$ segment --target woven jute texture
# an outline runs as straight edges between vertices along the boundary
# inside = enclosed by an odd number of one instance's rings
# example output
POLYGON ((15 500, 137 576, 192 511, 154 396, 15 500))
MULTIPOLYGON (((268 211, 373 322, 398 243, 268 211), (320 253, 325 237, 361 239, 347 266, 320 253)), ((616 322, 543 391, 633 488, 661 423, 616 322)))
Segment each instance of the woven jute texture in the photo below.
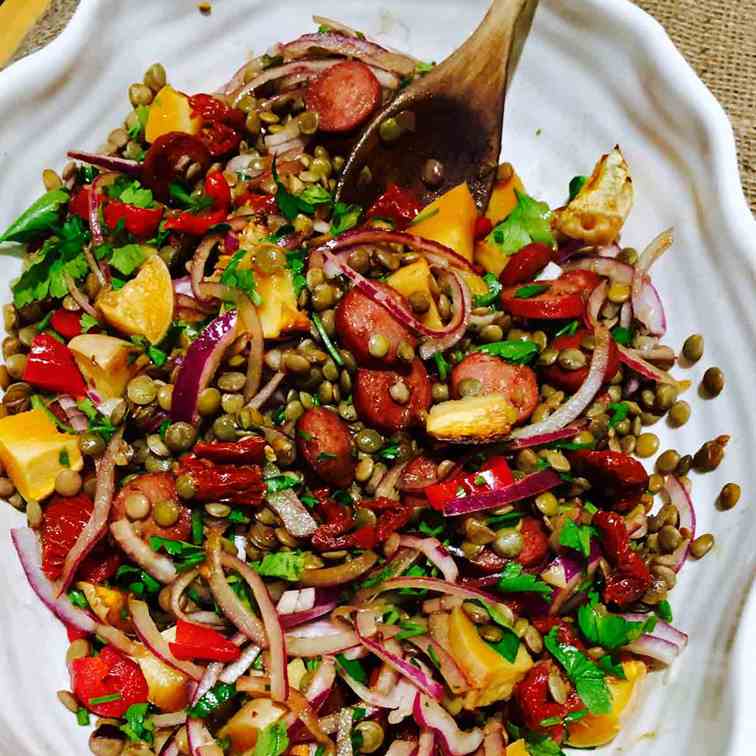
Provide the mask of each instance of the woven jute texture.
MULTIPOLYGON (((727 111, 732 122, 738 146, 742 181, 752 209, 756 212, 756 0, 636 0, 637 4, 661 22, 674 42, 727 111)), ((37 49, 50 41, 65 25, 78 4, 78 0, 52 0, 50 7, 36 28, 32 30, 16 55, 16 59, 37 49)))

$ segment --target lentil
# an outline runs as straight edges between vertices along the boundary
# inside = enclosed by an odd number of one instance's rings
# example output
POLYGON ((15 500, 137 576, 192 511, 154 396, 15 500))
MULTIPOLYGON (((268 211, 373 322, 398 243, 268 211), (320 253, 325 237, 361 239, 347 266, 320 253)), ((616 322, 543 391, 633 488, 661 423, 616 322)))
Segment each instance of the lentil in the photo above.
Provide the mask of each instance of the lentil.
POLYGON ((730 510, 736 506, 741 496, 741 489, 739 485, 735 483, 727 483, 722 488, 717 500, 717 505, 720 510, 730 510))
POLYGON ((704 340, 702 335, 698 334, 691 334, 685 341, 682 348, 682 352, 684 356, 689 362, 694 363, 698 361, 703 356, 704 348, 704 340))
POLYGON ((524 543, 521 533, 514 528, 505 528, 498 531, 496 535, 496 539, 493 543, 492 547, 499 556, 506 558, 514 558, 518 556, 524 547, 524 543))
POLYGON ((702 385, 706 393, 711 397, 715 397, 719 395, 724 388, 725 380, 723 372, 718 367, 711 367, 705 371, 702 381, 702 385))
POLYGON ((151 513, 151 504, 149 499, 142 493, 135 492, 127 496, 125 502, 125 508, 126 516, 131 520, 140 520, 145 518, 151 513))
POLYGON ((461 397, 470 397, 479 395, 482 388, 482 384, 478 379, 472 378, 466 378, 461 380, 458 386, 458 390, 461 397))
POLYGON ((693 557, 697 559, 703 558, 712 548, 715 542, 714 536, 708 532, 700 536, 693 541, 690 546, 690 552, 693 557))
POLYGON ((660 474, 665 475, 672 473, 677 467, 681 458, 678 452, 672 448, 662 453, 656 460, 656 469, 660 474))
POLYGON ((686 423, 690 417, 691 411, 690 405, 685 400, 677 400, 671 407, 668 414, 668 422, 674 427, 680 427, 686 423))
POLYGON ((74 470, 64 469, 57 474, 54 485, 56 493, 62 496, 74 496, 81 490, 82 484, 82 479, 80 474, 74 470))
POLYGON ((389 347, 389 343, 387 338, 382 334, 376 333, 371 335, 368 341, 368 350, 371 356, 379 359, 384 357, 388 353, 389 347))
POLYGON ((155 383, 148 375, 140 375, 131 380, 127 387, 127 395, 130 401, 141 406, 147 405, 154 401, 157 395, 157 388, 155 383))
POLYGON ((647 458, 654 455, 658 449, 659 445, 659 438, 654 434, 648 433, 644 433, 637 437, 635 451, 636 455, 642 458, 647 458))

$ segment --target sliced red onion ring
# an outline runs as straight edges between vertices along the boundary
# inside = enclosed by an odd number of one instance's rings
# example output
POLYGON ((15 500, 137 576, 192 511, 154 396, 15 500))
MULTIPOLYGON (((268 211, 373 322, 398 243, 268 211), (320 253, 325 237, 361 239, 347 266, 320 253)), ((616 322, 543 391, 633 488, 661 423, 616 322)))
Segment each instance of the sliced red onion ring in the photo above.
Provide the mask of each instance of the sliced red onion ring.
POLYGON ((501 730, 498 729, 485 736, 483 747, 484 749, 483 756, 499 756, 506 752, 506 744, 501 730))
POLYGON ((404 740, 394 740, 386 752, 385 756, 416 756, 416 751, 418 747, 418 743, 416 741, 404 740))
POLYGON ((63 272, 63 276, 69 293, 82 310, 96 319, 97 317, 97 312, 90 302, 86 295, 79 289, 76 283, 69 273, 64 268, 63 272))
POLYGON ((672 229, 667 229, 657 236, 642 253, 636 265, 632 285, 632 304, 634 317, 646 327, 650 333, 657 335, 663 335, 666 330, 666 321, 663 305, 657 291, 651 283, 648 271, 653 264, 673 243, 672 229))
POLYGON ((298 538, 304 538, 313 534, 318 526, 315 520, 296 494, 291 488, 266 495, 267 505, 280 516, 284 526, 291 535, 298 538))
POLYGON ((171 409, 171 420, 193 423, 197 420, 197 403, 199 395, 213 377, 226 350, 235 339, 238 319, 236 310, 230 310, 212 321, 203 331, 197 339, 190 344, 175 380, 171 409))
POLYGON ((152 716, 152 720, 157 728, 167 728, 182 725, 186 722, 187 716, 186 712, 184 710, 177 712, 156 714, 152 716))
POLYGON ((236 682, 236 680, 248 671, 250 667, 259 655, 261 651, 260 647, 250 643, 242 652, 241 656, 235 661, 228 665, 222 672, 219 677, 219 681, 228 684, 236 682))
POLYGON ((447 517, 465 515, 475 512, 497 508, 540 494, 557 486, 562 482, 558 474, 549 468, 528 475, 507 486, 488 492, 455 498, 446 503, 444 513, 447 517))
POLYGON ((180 756, 181 753, 178 744, 178 733, 180 728, 176 728, 175 732, 172 733, 162 746, 157 756, 180 756))
POLYGON ((602 385, 605 379, 609 359, 610 335, 607 329, 598 326, 594 329, 595 345, 587 377, 576 393, 545 420, 514 430, 511 434, 510 438, 528 438, 561 429, 576 420, 594 399, 602 385))
POLYGON ((168 642, 159 631, 152 618, 147 604, 130 596, 128 600, 128 605, 135 631, 142 642, 154 655, 171 667, 185 674, 196 681, 202 680, 206 670, 192 662, 179 660, 174 657, 170 650, 168 642))
POLYGON ((111 523, 110 530, 114 538, 124 552, 136 563, 157 580, 168 585, 176 579, 177 573, 175 566, 170 558, 164 555, 156 553, 136 532, 132 523, 125 518, 111 523))
POLYGON ((688 557, 690 543, 695 539, 696 525, 696 518, 694 506, 689 493, 686 488, 677 477, 669 475, 665 483, 665 490, 672 505, 677 509, 679 517, 678 528, 689 530, 690 536, 684 539, 672 555, 675 561, 673 568, 675 572, 679 572, 688 557))
POLYGON ((117 157, 92 153, 76 151, 68 151, 67 156, 72 159, 96 166, 105 170, 126 174, 136 178, 142 177, 142 164, 136 161, 117 157))
POLYGON ((434 538, 420 538, 412 536, 400 536, 400 544, 403 546, 416 549, 424 554, 441 572, 447 581, 453 583, 457 582, 459 575, 459 571, 457 565, 438 539, 434 538))
MULTIPOLYGON (((397 686, 390 692, 385 694, 372 690, 349 675, 343 668, 339 668, 338 672, 344 681, 352 690, 358 698, 368 704, 377 708, 390 709, 394 709, 400 704, 396 699, 395 691, 397 690, 397 686)), ((412 687, 413 693, 415 689, 412 687)))
POLYGON ((98 623, 96 629, 96 635, 102 640, 122 651, 128 656, 139 657, 143 650, 135 643, 128 638, 123 631, 109 625, 98 623))
MULTIPOLYGON (((88 199, 89 224, 93 243, 97 245, 103 244, 104 238, 99 216, 100 196, 100 186, 107 182, 112 182, 116 175, 112 173, 104 173, 96 177, 91 184, 88 199)), ((101 272, 97 279, 101 278, 101 272)))
POLYGON ((400 497, 397 488, 397 484, 405 467, 408 462, 400 462, 388 470, 381 480, 375 492, 375 498, 383 497, 398 500, 400 497))
MULTIPOLYGON (((562 611, 567 603, 575 594, 576 590, 586 576, 592 576, 598 567, 602 556, 601 550, 596 542, 592 539, 590 555, 586 567, 582 562, 568 556, 558 556, 547 569, 556 580, 550 583, 558 589, 552 595, 548 613, 554 616, 562 611)), ((542 573, 541 577, 546 581, 546 577, 542 573)))
POLYGON ((211 534, 207 542, 207 564, 209 568, 208 584, 215 600, 226 618, 249 639, 264 648, 268 648, 268 644, 263 625, 260 620, 246 609, 229 585, 223 570, 223 563, 219 539, 216 534, 211 534))
POLYGON ((81 563, 105 534, 110 513, 115 485, 115 455, 121 443, 124 429, 120 428, 112 437, 103 455, 100 459, 97 468, 96 486, 93 509, 89 520, 80 533, 74 545, 65 558, 62 575, 57 584, 58 596, 66 591, 73 579, 76 571, 81 563))
MULTIPOLYGON (((687 634, 679 630, 668 623, 657 619, 656 625, 650 634, 683 648, 687 646, 689 638, 687 634)), ((644 622, 649 619, 649 615, 642 613, 625 613, 621 616, 626 620, 632 622, 644 622)))
POLYGON ((569 262, 562 268, 566 271, 577 270, 588 270, 617 282, 627 284, 632 284, 634 273, 634 268, 630 265, 611 258, 590 256, 569 262))
POLYGON ((197 617, 201 613, 197 612, 190 615, 186 614, 181 607, 181 598, 184 592, 199 574, 199 569, 196 568, 179 575, 173 582, 171 586, 171 611, 175 617, 191 623, 213 628, 223 624, 223 620, 214 613, 207 613, 208 617, 197 617))
POLYGON ((192 259, 191 268, 191 286, 194 297, 199 301, 204 303, 209 299, 206 291, 203 287, 203 281, 205 274, 205 267, 208 259, 214 247, 222 242, 222 238, 221 234, 211 234, 203 239, 196 249, 192 259))
POLYGON ((245 96, 253 93, 260 87, 270 81, 283 78, 290 75, 300 73, 309 73, 314 77, 341 61, 335 59, 298 61, 266 69, 246 84, 232 93, 234 106, 245 96))
POLYGON ((403 77, 412 76, 415 72, 415 60, 403 54, 392 52, 381 46, 369 40, 336 33, 330 31, 323 33, 315 33, 303 35, 297 39, 284 45, 282 49, 283 56, 285 61, 303 58, 314 51, 325 51, 331 54, 357 59, 367 64, 372 65, 403 77))
POLYGON ((617 344, 621 362, 645 378, 660 383, 665 383, 676 386, 679 382, 668 373, 660 369, 643 359, 636 351, 619 344, 617 344))
POLYGON ((306 658, 324 655, 332 655, 359 646, 359 641, 355 632, 347 626, 330 620, 317 620, 294 628, 286 633, 286 645, 291 655, 306 658))
POLYGON ((357 637, 366 649, 391 666, 420 690, 436 700, 443 700, 444 690, 442 685, 427 675, 422 670, 406 661, 398 655, 389 650, 383 643, 362 635, 358 623, 357 637))
POLYGON ((262 376, 264 349, 264 338, 262 326, 257 309, 245 294, 239 293, 237 297, 237 302, 241 323, 250 337, 249 350, 247 365, 246 382, 244 388, 244 400, 248 402, 256 395, 260 386, 262 376))
POLYGON ((35 531, 27 527, 11 529, 11 537, 22 567, 31 588, 46 607, 65 624, 87 633, 94 633, 98 624, 89 614, 74 606, 66 596, 56 596, 53 586, 43 571, 40 545, 35 531))
MULTIPOLYGON (((433 732, 429 730, 423 730, 419 738, 416 756, 432 756, 435 750, 435 738, 433 732)), ((501 750, 499 754, 504 753, 501 750)))
POLYGON ((57 402, 61 409, 65 414, 68 421, 73 430, 79 432, 87 430, 88 426, 88 419, 78 408, 76 400, 70 396, 64 394, 57 397, 57 402))
POLYGON ((264 582, 249 566, 237 558, 222 552, 221 559, 223 566, 236 571, 249 586, 262 616, 267 642, 264 646, 270 648, 271 697, 276 701, 285 702, 289 693, 287 669, 287 656, 285 636, 279 618, 264 582))
POLYGON ((460 694, 468 690, 470 686, 463 672, 455 660, 440 643, 426 635, 410 637, 408 642, 418 647, 432 659, 437 659, 440 673, 453 693, 460 694))
POLYGON ((423 694, 418 693, 414 702, 413 711, 415 719, 421 727, 432 731, 446 753, 452 756, 465 756, 472 753, 482 744, 484 736, 480 728, 475 728, 467 732, 462 731, 458 728, 454 718, 440 705, 423 694))
POLYGON ((448 595, 460 597, 464 599, 480 599, 497 606, 501 604, 500 600, 496 596, 474 587, 449 583, 438 578, 424 577, 397 577, 386 581, 376 588, 380 592, 402 588, 426 589, 443 593, 448 595))
POLYGON ((187 718, 187 738, 191 756, 203 756, 201 750, 203 746, 215 745, 215 740, 206 727, 203 720, 192 717, 187 718))
POLYGON ((637 639, 622 648, 634 653, 651 658, 668 666, 671 665, 680 654, 680 648, 675 644, 656 636, 647 634, 637 639))
POLYGON ((316 589, 312 587, 308 588, 298 589, 284 591, 279 600, 276 607, 279 616, 308 610, 315 606, 316 598, 316 589))
POLYGON ((213 688, 218 681, 219 677, 224 665, 219 662, 212 662, 206 667, 203 675, 199 682, 196 686, 191 699, 191 706, 195 705, 205 694, 213 688))
POLYGON ((555 441, 574 437, 584 428, 587 423, 583 420, 579 420, 572 424, 559 430, 537 436, 533 436, 528 438, 517 439, 507 442, 507 449, 516 450, 553 443, 555 441))
POLYGON ((311 609, 280 615, 280 620, 283 627, 288 630, 317 619, 332 611, 337 605, 337 601, 334 599, 313 607, 311 609))
POLYGON ((599 313, 606 299, 609 285, 605 279, 597 286, 593 290, 590 295, 586 304, 586 320, 592 329, 599 325, 599 313))
POLYGON ((275 392, 280 384, 287 375, 283 372, 276 372, 262 389, 248 402, 247 406, 254 409, 260 409, 271 397, 275 392))
POLYGON ((306 147, 305 141, 301 137, 297 137, 286 142, 270 147, 269 152, 283 160, 288 160, 297 159, 304 151, 306 147))

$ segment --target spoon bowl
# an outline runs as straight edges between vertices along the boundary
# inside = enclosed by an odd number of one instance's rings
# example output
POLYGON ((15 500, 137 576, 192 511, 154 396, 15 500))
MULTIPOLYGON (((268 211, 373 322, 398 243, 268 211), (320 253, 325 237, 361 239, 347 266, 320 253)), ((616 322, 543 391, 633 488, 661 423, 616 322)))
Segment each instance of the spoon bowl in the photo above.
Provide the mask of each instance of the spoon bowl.
POLYGON ((337 186, 337 199, 367 207, 391 183, 413 189, 424 205, 452 187, 466 180, 479 209, 485 208, 494 182, 501 145, 502 121, 507 89, 532 22, 538 0, 493 0, 483 21, 463 45, 427 74, 413 82, 370 122, 351 152, 337 186), (382 125, 389 119, 394 119, 398 128, 390 125, 398 137, 390 141, 381 136, 382 125), (424 183, 423 175, 429 161, 437 161, 435 175, 424 183))

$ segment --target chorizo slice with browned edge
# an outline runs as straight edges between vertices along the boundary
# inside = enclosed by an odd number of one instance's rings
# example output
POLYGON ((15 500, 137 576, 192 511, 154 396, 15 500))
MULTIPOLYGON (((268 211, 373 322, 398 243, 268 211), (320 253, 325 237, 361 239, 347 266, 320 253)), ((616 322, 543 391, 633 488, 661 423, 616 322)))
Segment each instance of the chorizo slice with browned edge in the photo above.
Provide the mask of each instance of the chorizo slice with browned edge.
MULTIPOLYGON (((376 367, 396 364, 399 360, 397 353, 400 343, 405 342, 414 348, 417 343, 416 337, 403 325, 394 318, 385 307, 373 301, 357 288, 353 288, 344 295, 336 309, 335 318, 336 333, 342 345, 352 353, 359 364, 376 367), (369 345, 371 336, 384 336, 389 346, 384 356, 378 358, 371 355, 369 345)), ((384 284, 378 284, 398 300, 404 299, 400 295, 384 284)))
POLYGON ((319 129, 324 132, 335 133, 349 132, 365 121, 381 102, 381 87, 376 77, 368 66, 358 61, 347 61, 337 64, 324 71, 310 83, 304 97, 307 109, 318 113, 319 129))
POLYGON ((425 415, 432 401, 431 386, 426 370, 421 360, 415 359, 408 374, 402 374, 389 370, 372 370, 361 368, 357 370, 354 387, 353 400, 359 416, 368 425, 388 433, 393 433, 425 422, 425 415), (404 403, 397 402, 391 395, 390 391, 393 384, 404 382, 409 392, 409 400, 404 403))
POLYGON ((352 483, 354 475, 353 445, 348 426, 334 411, 321 407, 316 407, 308 410, 301 416, 296 425, 296 439, 299 452, 313 470, 323 481, 339 488, 346 488, 352 483))
POLYGON ((451 383, 452 395, 456 398, 460 397, 460 385, 464 379, 476 379, 480 384, 479 394, 484 395, 496 393, 501 394, 518 410, 517 422, 523 422, 531 415, 538 403, 538 384, 534 371, 526 366, 510 364, 500 358, 480 352, 473 352, 465 357, 451 372, 451 383))
POLYGON ((126 502, 130 495, 137 494, 145 495, 150 504, 150 512, 144 519, 133 521, 134 528, 144 540, 152 536, 157 536, 173 540, 187 540, 191 531, 191 510, 178 498, 174 475, 168 472, 156 472, 137 476, 121 488, 113 502, 111 519, 117 520, 126 518, 126 502), (154 519, 155 507, 162 502, 178 507, 178 516, 175 523, 168 527, 161 527, 154 519))

